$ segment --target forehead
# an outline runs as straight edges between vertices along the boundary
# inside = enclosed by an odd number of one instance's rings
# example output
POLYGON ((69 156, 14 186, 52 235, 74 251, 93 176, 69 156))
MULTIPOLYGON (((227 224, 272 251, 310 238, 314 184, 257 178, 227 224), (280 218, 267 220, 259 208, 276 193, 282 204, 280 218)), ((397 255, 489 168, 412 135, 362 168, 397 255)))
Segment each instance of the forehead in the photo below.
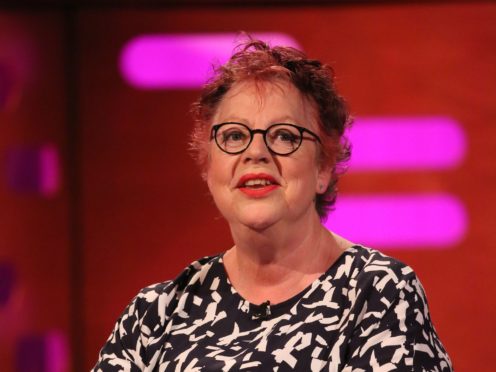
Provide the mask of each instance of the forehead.
POLYGON ((221 101, 213 117, 213 124, 216 123, 230 121, 237 121, 254 126, 262 125, 266 126, 276 122, 287 122, 304 125, 308 127, 312 127, 316 126, 316 111, 311 101, 307 98, 290 82, 281 80, 275 81, 245 81, 234 84, 221 101))

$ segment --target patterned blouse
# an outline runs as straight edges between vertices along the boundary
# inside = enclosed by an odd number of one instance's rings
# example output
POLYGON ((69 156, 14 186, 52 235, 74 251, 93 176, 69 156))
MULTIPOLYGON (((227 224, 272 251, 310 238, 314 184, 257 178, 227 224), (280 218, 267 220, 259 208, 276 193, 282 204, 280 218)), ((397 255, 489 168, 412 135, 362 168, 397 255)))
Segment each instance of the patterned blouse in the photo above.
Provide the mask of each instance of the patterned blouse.
POLYGON ((204 258, 192 263, 176 279, 144 288, 133 300, 118 320, 112 333, 100 353, 99 359, 93 371, 359 371, 452 371, 451 361, 437 335, 430 318, 423 287, 411 268, 377 251, 354 245, 345 251, 329 269, 303 291, 289 300, 273 305, 268 304, 254 305, 243 299, 230 284, 222 260, 222 255, 204 258))

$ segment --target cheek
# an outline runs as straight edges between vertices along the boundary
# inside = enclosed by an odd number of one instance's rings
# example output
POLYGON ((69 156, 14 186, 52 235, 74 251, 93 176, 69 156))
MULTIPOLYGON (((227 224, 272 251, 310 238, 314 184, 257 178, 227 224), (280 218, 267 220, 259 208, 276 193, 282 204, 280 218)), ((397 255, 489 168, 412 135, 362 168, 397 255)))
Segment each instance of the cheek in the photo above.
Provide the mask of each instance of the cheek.
POLYGON ((310 192, 313 194, 318 186, 319 174, 317 166, 314 159, 310 158, 305 161, 302 159, 286 166, 282 165, 283 174, 283 178, 285 178, 290 188, 299 194, 302 193, 306 194, 310 192))
POLYGON ((215 177, 219 171, 215 168, 217 167, 217 163, 215 160, 215 156, 212 156, 212 152, 210 151, 212 149, 209 149, 209 150, 206 154, 205 165, 203 175, 204 180, 205 180, 210 191, 212 194, 212 188, 215 184, 215 177))
POLYGON ((315 151, 311 151, 308 149, 304 154, 303 152, 297 157, 295 157, 291 163, 287 164, 287 168, 290 173, 295 177, 300 178, 303 182, 308 183, 314 182, 318 179, 319 171, 319 158, 315 151))
POLYGON ((216 162, 209 161, 208 167, 205 174, 206 176, 207 185, 211 193, 215 193, 215 186, 219 184, 220 172, 220 171, 216 162))
POLYGON ((212 191, 215 187, 228 185, 231 180, 232 167, 231 160, 222 154, 211 152, 208 156, 205 173, 205 177, 208 186, 212 193, 212 191))

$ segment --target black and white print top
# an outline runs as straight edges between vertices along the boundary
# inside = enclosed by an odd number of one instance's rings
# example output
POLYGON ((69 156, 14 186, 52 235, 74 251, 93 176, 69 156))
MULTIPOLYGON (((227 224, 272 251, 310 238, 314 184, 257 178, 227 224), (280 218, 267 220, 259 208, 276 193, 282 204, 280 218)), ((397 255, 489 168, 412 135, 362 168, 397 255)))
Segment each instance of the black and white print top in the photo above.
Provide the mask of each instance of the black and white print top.
POLYGON ((411 268, 374 250, 355 245, 346 250, 336 262, 320 277, 299 294, 284 302, 270 306, 270 315, 264 305, 253 305, 242 298, 230 284, 222 260, 222 256, 207 257, 192 263, 176 279, 145 288, 137 295, 119 318, 111 335, 102 349, 94 371, 290 371, 452 371, 451 362, 432 325, 423 288, 411 268))

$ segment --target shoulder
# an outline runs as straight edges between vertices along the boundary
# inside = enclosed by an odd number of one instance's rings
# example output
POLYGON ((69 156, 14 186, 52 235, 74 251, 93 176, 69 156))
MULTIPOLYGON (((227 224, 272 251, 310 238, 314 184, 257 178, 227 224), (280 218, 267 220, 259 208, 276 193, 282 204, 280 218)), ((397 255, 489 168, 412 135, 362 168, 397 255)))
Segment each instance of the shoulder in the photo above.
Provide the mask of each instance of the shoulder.
POLYGON ((397 260, 372 249, 357 246, 348 250, 344 259, 348 283, 346 290, 350 306, 349 310, 354 325, 350 342, 351 357, 350 364, 354 366, 371 365, 389 365, 391 360, 396 360, 395 366, 403 370, 411 370, 411 365, 422 366, 426 370, 451 370, 451 362, 432 324, 424 289, 412 268, 397 260))
POLYGON ((151 285, 140 290, 118 319, 110 336, 101 351, 99 361, 93 370, 114 370, 114 366, 125 366, 131 370, 141 370, 160 351, 161 343, 156 341, 163 335, 173 314, 178 308, 178 304, 181 300, 182 295, 187 288, 197 282, 201 282, 208 272, 213 263, 217 262, 219 256, 205 257, 192 263, 181 272, 175 279, 151 285))
POLYGON ((405 287, 407 283, 418 281, 415 272, 411 267, 396 259, 388 256, 376 250, 360 246, 353 246, 344 253, 337 274, 344 277, 349 280, 351 286, 355 286, 364 290, 373 290, 379 292, 386 292, 395 288, 398 290, 405 287))
POLYGON ((154 304, 159 304, 166 307, 175 301, 184 291, 188 287, 202 281, 214 263, 218 262, 220 255, 214 256, 207 256, 193 262, 183 269, 175 279, 162 282, 150 285, 141 289, 129 306, 135 305, 138 311, 142 312, 154 304))
POLYGON ((199 282, 199 278, 204 277, 214 262, 218 261, 218 256, 208 256, 193 262, 184 269, 175 279, 162 282, 147 286, 140 290, 138 294, 133 298, 122 314, 119 320, 120 325, 126 330, 134 329, 137 323, 139 323, 155 329, 157 325, 164 326, 177 308, 182 295, 187 288, 195 283, 199 282))
POLYGON ((380 323, 387 328, 389 322, 382 322, 383 318, 387 318, 392 313, 395 320, 398 312, 403 312, 402 316, 406 316, 405 311, 412 314, 420 313, 428 317, 428 307, 424 290, 414 270, 409 266, 378 251, 360 246, 355 246, 345 251, 340 268, 342 273, 341 284, 343 288, 343 294, 347 299, 350 313, 354 314, 356 325, 377 327, 380 323))
POLYGON ((408 273, 413 271, 409 266, 400 261, 377 250, 359 245, 354 245, 345 251, 344 255, 349 255, 352 260, 354 268, 366 270, 366 272, 379 271, 388 271, 387 268, 399 273, 408 273))

